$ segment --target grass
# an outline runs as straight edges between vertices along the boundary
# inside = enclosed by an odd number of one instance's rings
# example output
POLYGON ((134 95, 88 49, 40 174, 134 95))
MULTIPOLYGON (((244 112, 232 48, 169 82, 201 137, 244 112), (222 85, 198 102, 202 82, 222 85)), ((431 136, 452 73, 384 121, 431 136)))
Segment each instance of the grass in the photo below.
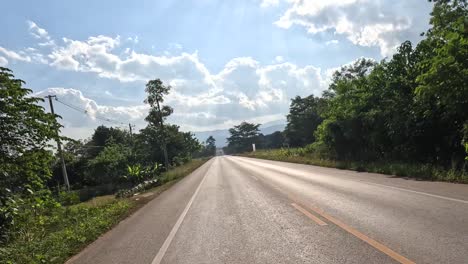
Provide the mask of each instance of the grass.
POLYGON ((194 159, 192 161, 172 169, 167 172, 163 173, 161 177, 161 181, 163 184, 172 181, 177 180, 189 174, 196 169, 204 164, 209 159, 194 159))
POLYGON ((385 161, 377 162, 340 161, 328 159, 319 158, 315 155, 306 151, 302 148, 296 149, 284 149, 262 150, 241 154, 243 156, 264 159, 314 165, 318 166, 359 171, 378 173, 418 179, 422 180, 441 181, 461 183, 468 183, 468 173, 463 171, 452 169, 447 169, 430 164, 412 164, 400 162, 385 161))
POLYGON ((70 256, 76 253, 86 245, 96 239, 103 233, 124 218, 129 210, 133 205, 132 200, 114 200, 105 203, 94 205, 87 203, 83 203, 70 206, 59 207, 49 210, 48 214, 37 215, 33 215, 26 221, 30 222, 22 231, 21 229, 17 238, 11 243, 1 249, 0 257, 1 263, 62 263, 70 256))
POLYGON ((41 213, 31 213, 22 219, 21 227, 17 230, 15 238, 6 245, 0 247, 0 263, 52 263, 63 263, 70 257, 77 253, 115 225, 152 199, 169 188, 179 180, 205 163, 207 159, 197 159, 172 169, 161 176, 162 185, 149 190, 152 194, 146 197, 139 195, 123 199, 116 199, 114 195, 101 196, 85 202, 69 206, 52 207, 41 213))

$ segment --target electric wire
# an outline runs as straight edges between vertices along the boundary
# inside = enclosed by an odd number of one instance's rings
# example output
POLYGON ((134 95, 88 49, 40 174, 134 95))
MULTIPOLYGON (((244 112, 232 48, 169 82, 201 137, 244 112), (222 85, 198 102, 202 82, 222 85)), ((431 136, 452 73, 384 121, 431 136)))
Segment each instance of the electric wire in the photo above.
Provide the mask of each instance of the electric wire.
POLYGON ((88 110, 63 101, 62 101, 56 97, 55 100, 63 105, 64 105, 76 111, 83 113, 89 117, 94 118, 111 123, 117 124, 120 125, 126 125, 125 123, 115 120, 102 116, 97 114, 91 115, 88 111, 88 110))

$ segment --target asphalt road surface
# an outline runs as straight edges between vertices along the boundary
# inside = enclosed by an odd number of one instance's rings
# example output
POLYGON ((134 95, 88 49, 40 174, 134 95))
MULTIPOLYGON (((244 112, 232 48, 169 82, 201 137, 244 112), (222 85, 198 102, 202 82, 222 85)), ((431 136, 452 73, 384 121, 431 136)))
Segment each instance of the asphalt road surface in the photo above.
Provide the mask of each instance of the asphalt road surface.
POLYGON ((468 263, 468 185, 409 180, 378 174, 363 173, 304 165, 228 156, 214 158, 153 200, 70 260, 69 263, 146 263, 321 263, 468 263))

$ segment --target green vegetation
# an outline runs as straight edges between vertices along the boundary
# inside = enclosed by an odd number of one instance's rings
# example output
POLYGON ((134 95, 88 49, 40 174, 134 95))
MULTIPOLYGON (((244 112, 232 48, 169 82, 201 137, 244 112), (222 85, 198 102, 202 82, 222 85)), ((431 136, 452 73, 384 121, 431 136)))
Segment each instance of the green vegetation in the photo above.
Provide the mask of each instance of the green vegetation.
MULTIPOLYGON (((143 190, 172 181, 186 175, 205 161, 198 160, 192 162, 192 155, 203 156, 198 154, 204 147, 194 137, 192 133, 179 131, 179 126, 162 123, 173 111, 168 105, 160 106, 171 87, 163 85, 159 79, 148 82, 147 90, 150 109, 147 119, 148 125, 138 133, 132 134, 128 131, 112 127, 98 126, 89 140, 77 141, 59 136, 60 125, 56 120, 58 116, 46 113, 45 109, 38 104, 44 99, 31 96, 31 90, 23 87, 24 82, 15 78, 10 70, 0 67, 0 136, 1 140, 0 159, 0 263, 60 263, 110 228, 128 214, 139 203, 129 199, 109 199, 104 202, 94 203, 80 203, 99 195, 114 194, 120 190, 143 190), (58 154, 52 152, 53 146, 49 144, 55 140, 65 142, 63 150, 72 191, 63 192, 63 179, 58 154)), ((215 148, 213 140, 209 140, 208 145, 210 152, 205 153, 212 155, 215 148)))
POLYGON ((224 153, 237 153, 252 150, 252 144, 257 143, 259 140, 260 133, 259 132, 259 128, 260 124, 254 124, 246 122, 243 122, 239 125, 235 126, 228 131, 232 135, 227 139, 228 145, 224 149, 224 153))
POLYGON ((9 243, 0 249, 0 259, 2 263, 62 263, 69 257, 74 254, 78 253, 81 248, 94 240, 126 216, 128 211, 133 205, 130 200, 114 200, 110 202, 96 206, 92 206, 88 204, 79 204, 66 207, 62 206, 48 207, 46 211, 32 211, 18 219, 18 225, 10 232, 14 232, 14 239, 9 243))
POLYGON ((401 177, 411 177, 423 180, 430 180, 445 181, 461 183, 468 183, 468 172, 455 169, 447 169, 443 167, 430 164, 416 164, 379 161, 371 162, 345 161, 326 159, 318 157, 311 151, 306 148, 291 148, 289 149, 283 149, 261 150, 255 152, 243 153, 241 156, 279 161, 284 161, 288 162, 313 165, 325 167, 377 173, 400 176, 401 177))
MULTIPOLYGON (((423 34, 424 39, 415 46, 409 41, 403 42, 392 57, 378 62, 368 59, 360 59, 351 65, 347 65, 335 72, 328 88, 321 97, 310 96, 303 98, 297 97, 292 100, 285 131, 275 134, 276 142, 264 141, 259 134, 252 143, 252 138, 242 137, 236 141, 236 145, 256 143, 258 149, 268 149, 282 147, 298 147, 286 153, 301 153, 283 155, 283 150, 250 154, 259 157, 309 162, 334 167, 350 168, 431 179, 465 182, 468 171, 467 155, 468 147, 468 36, 467 25, 468 9, 465 1, 436 0, 431 14, 430 29, 423 34)), ((247 148, 231 148, 232 152, 251 151, 247 148)), ((242 124, 243 127, 254 127, 256 124, 242 124)), ((263 138, 270 138, 274 135, 268 135, 263 138)), ((238 135, 231 132, 232 136, 238 135)))
MULTIPOLYGON (((64 204, 73 204, 67 206, 61 205, 55 201, 49 200, 46 204, 24 211, 14 219, 18 222, 9 231, 12 238, 0 248, 0 263, 62 263, 71 256, 77 253, 83 248, 139 207, 150 200, 124 198, 119 200, 111 196, 97 197, 84 203, 74 204, 78 198, 75 193, 61 192, 60 201, 64 204)), ((163 173, 160 178, 160 186, 150 190, 158 194, 165 190, 178 180, 192 172, 205 163, 209 159, 194 159, 194 160, 163 173)), ((27 206, 30 203, 25 201, 23 205, 27 206)))
POLYGON ((178 180, 187 175, 201 166, 209 159, 206 158, 204 159, 194 159, 190 162, 174 168, 168 171, 163 173, 161 177, 161 184, 163 184, 174 181, 174 180, 178 180))

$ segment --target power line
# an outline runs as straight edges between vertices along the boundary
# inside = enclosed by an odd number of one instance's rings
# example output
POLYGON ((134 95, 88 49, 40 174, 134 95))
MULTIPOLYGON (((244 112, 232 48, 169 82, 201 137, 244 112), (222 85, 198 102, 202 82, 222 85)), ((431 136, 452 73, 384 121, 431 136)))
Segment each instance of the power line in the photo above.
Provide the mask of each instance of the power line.
POLYGON ((115 120, 96 114, 92 115, 89 113, 87 109, 84 109, 78 106, 76 106, 72 104, 64 102, 60 100, 56 97, 55 100, 60 103, 74 110, 85 114, 90 117, 93 117, 100 120, 120 125, 126 125, 125 123, 115 120))

